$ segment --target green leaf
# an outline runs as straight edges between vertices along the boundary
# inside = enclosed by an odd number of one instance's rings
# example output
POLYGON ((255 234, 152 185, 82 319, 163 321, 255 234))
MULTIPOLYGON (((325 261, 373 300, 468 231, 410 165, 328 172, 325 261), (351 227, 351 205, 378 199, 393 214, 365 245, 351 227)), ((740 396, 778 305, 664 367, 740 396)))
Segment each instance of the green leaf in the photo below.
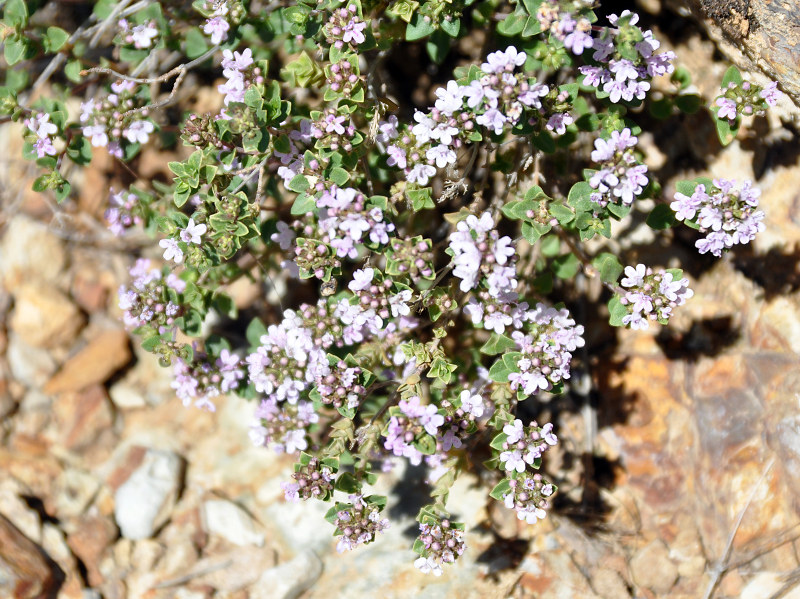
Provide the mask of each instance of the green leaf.
POLYGON ((521 233, 529 243, 534 244, 544 235, 552 229, 551 224, 544 224, 536 222, 522 222, 521 233))
POLYGON ((329 175, 329 179, 335 183, 339 187, 344 187, 350 179, 349 173, 344 169, 340 167, 334 167, 331 171, 329 175))
POLYGON ((310 186, 308 179, 302 174, 298 174, 293 177, 287 185, 287 188, 292 191, 299 193, 306 191, 310 186))
POLYGON ((361 485, 357 478, 350 472, 343 472, 337 476, 334 484, 334 488, 339 491, 350 494, 356 493, 361 490, 361 485))
POLYGON ((504 449, 504 445, 507 441, 508 435, 504 433, 499 433, 494 437, 490 443, 490 445, 493 449, 502 450, 504 449))
POLYGON ((646 224, 655 230, 662 230, 667 229, 675 225, 677 222, 674 214, 670 207, 666 204, 658 204, 655 207, 647 217, 646 224))
POLYGON ((618 327, 624 326, 621 319, 629 313, 627 307, 621 303, 619 296, 615 294, 608 303, 609 315, 609 325, 618 327))
POLYGON ((613 254, 605 252, 595 257, 591 264, 597 269, 602 281, 612 284, 616 283, 617 279, 623 271, 623 267, 618 258, 613 254))
POLYGON ((185 36, 185 42, 184 51, 187 57, 191 59, 194 59, 204 54, 209 48, 206 42, 206 38, 200 30, 196 27, 189 28, 185 36))
POLYGON ((498 359, 492 366, 489 371, 489 375, 490 379, 494 381, 503 383, 508 382, 508 377, 512 370, 508 368, 502 359, 498 359))
POLYGON ((725 90, 731 82, 738 86, 743 83, 743 79, 741 73, 735 65, 731 65, 726 71, 723 77, 721 87, 725 90))
POLYGON ((82 65, 79 59, 75 59, 67 62, 65 67, 64 72, 67 78, 71 81, 75 83, 79 83, 81 81, 81 77, 80 73, 82 69, 82 65))
POLYGON ((732 124, 727 118, 716 118, 715 120, 716 128, 720 142, 724 146, 730 145, 733 142, 737 135, 740 123, 740 119, 738 116, 732 124))
POLYGON ((552 203, 548 207, 550 214, 562 225, 566 225, 575 219, 575 214, 567 207, 561 204, 552 203))
POLYGON ((509 479, 504 479, 493 488, 489 495, 493 498, 499 501, 503 501, 503 497, 509 493, 511 489, 509 479))
POLYGON ((425 209, 435 208, 435 205, 432 199, 431 192, 431 188, 425 187, 426 188, 406 190, 407 199, 411 202, 414 211, 419 211, 425 209))
POLYGON ((568 194, 568 204, 578 211, 591 211, 596 204, 591 199, 591 195, 594 191, 587 181, 580 181, 572 186, 568 194))
POLYGON ((263 322, 257 317, 251 321, 246 330, 246 337, 252 348, 260 347, 261 343, 261 336, 266 335, 268 331, 263 322))
POLYGON ((23 0, 8 0, 5 5, 4 16, 5 23, 11 28, 20 29, 24 28, 27 24, 29 15, 26 2, 23 0))
POLYGON ((675 100, 675 104, 681 112, 691 115, 697 112, 703 104, 702 98, 696 94, 686 94, 678 96, 675 100))
POLYGON ((564 279, 570 279, 576 275, 580 267, 580 261, 571 251, 570 253, 556 257, 553 261, 552 266, 553 273, 559 278, 564 279))
POLYGON ((314 197, 307 194, 302 194, 296 198, 292 205, 291 212, 292 215, 304 215, 315 210, 316 208, 316 201, 314 197))
POLYGON ((500 354, 512 348, 516 347, 516 343, 510 338, 504 335, 493 332, 489 339, 486 342, 480 349, 480 352, 487 355, 495 355, 500 354))
POLYGON ((414 41, 422 39, 434 33, 436 30, 429 16, 427 20, 420 14, 415 13, 410 23, 408 23, 405 36, 406 41, 414 41))
POLYGON ((4 56, 6 61, 9 66, 13 65, 23 60, 27 52, 29 43, 27 39, 28 38, 12 36, 5 40, 4 51, 4 56))
POLYGON ((43 38, 43 44, 46 52, 51 53, 56 52, 62 48, 69 38, 69 34, 64 30, 58 27, 52 26, 47 28, 45 35, 43 38))
POLYGON ((449 20, 444 17, 439 23, 442 31, 443 31, 452 38, 456 38, 459 34, 461 21, 457 18, 453 18, 449 20))

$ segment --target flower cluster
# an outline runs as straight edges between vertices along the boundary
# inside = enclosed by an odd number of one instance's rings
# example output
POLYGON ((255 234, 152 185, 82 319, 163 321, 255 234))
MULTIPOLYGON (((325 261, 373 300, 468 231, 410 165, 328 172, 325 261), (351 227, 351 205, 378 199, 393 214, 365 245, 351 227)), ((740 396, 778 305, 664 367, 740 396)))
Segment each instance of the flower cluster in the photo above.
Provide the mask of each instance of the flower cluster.
POLYGON ((150 267, 150 260, 139 258, 129 272, 132 279, 130 288, 123 285, 119 289, 119 306, 124 312, 123 318, 126 325, 131 328, 147 325, 155 326, 160 334, 173 327, 175 321, 184 311, 178 295, 185 290, 186 283, 171 272, 165 279, 161 269, 150 267))
POLYGON ((330 517, 336 527, 336 534, 340 537, 336 547, 339 553, 353 549, 362 544, 367 544, 375 540, 377 534, 385 531, 389 526, 389 520, 381 517, 382 505, 355 493, 349 497, 350 503, 345 504, 339 503, 333 508, 330 517))
POLYGON ((308 429, 319 421, 319 415, 315 412, 313 402, 297 400, 293 403, 279 403, 273 395, 262 400, 255 411, 255 422, 252 423, 249 434, 250 440, 257 446, 266 446, 271 445, 276 453, 294 453, 308 449, 308 429))
POLYGON ((417 538, 420 545, 418 549, 420 556, 414 563, 415 567, 423 573, 432 573, 436 576, 442 575, 442 565, 452 563, 465 552, 466 546, 463 530, 452 525, 448 519, 443 519, 438 523, 432 524, 424 522, 420 522, 420 532, 417 538))
POLYGON ((514 331, 511 336, 520 352, 515 362, 518 371, 510 373, 508 378, 512 389, 519 389, 527 396, 535 394, 540 390, 549 390, 563 380, 570 378, 570 365, 573 351, 585 344, 583 337, 584 327, 576 324, 565 308, 560 310, 538 303, 534 309, 526 313, 526 319, 530 332, 514 331))
POLYGON ((593 162, 602 163, 602 168, 591 175, 589 183, 595 191, 591 196, 591 200, 603 207, 610 203, 621 203, 625 206, 630 206, 636 197, 640 195, 648 183, 647 166, 639 163, 634 155, 633 150, 639 139, 631 133, 628 127, 620 131, 612 131, 610 139, 597 138, 594 143, 596 149, 590 154, 593 162))
POLYGON ((293 310, 285 310, 282 323, 268 326, 267 334, 260 336, 260 347, 246 357, 248 368, 248 380, 254 385, 256 390, 275 402, 297 403, 301 393, 317 380, 329 374, 330 370, 324 344, 320 346, 315 343, 313 331, 305 327, 302 317, 293 310))
POLYGON ((440 414, 438 408, 433 404, 421 405, 419 396, 413 396, 400 401, 398 406, 389 410, 392 415, 384 432, 385 441, 384 448, 396 456, 408 458, 412 465, 419 465, 422 461, 423 453, 414 445, 425 435, 436 437, 440 428, 445 422, 444 416, 440 414))
POLYGON ((453 274, 461 280, 460 289, 465 292, 473 289, 484 279, 491 297, 498 297, 513 290, 517 284, 514 263, 516 252, 511 238, 507 236, 500 237, 491 214, 486 212, 479 218, 473 214, 458 223, 456 230, 449 236, 449 250, 453 257, 453 274))
POLYGON ((382 208, 368 205, 366 198, 361 192, 353 188, 340 188, 334 186, 323 191, 317 202, 319 210, 319 230, 323 232, 322 240, 335 249, 337 257, 355 259, 358 255, 356 245, 368 242, 378 245, 388 244, 390 234, 395 230, 395 225, 385 219, 382 208))
POLYGON ((501 496, 506 508, 516 510, 518 520, 523 520, 532 525, 545 518, 547 514, 547 510, 550 506, 549 502, 556 489, 554 485, 548 482, 538 473, 530 474, 526 473, 507 479, 508 492, 501 496))
POLYGON ((218 91, 224 95, 223 101, 226 106, 231 102, 243 102, 246 89, 252 84, 262 84, 264 80, 261 68, 254 64, 251 49, 247 48, 240 52, 227 49, 223 51, 222 67, 226 82, 218 86, 218 91))
POLYGON ((214 412, 215 407, 211 399, 233 391, 237 388, 244 377, 244 373, 240 363, 240 358, 228 350, 223 348, 219 357, 213 363, 208 360, 207 356, 197 354, 190 363, 179 358, 174 362, 172 387, 185 406, 194 405, 199 408, 214 412))
POLYGON ((138 25, 131 26, 127 19, 120 19, 117 24, 120 29, 123 43, 132 45, 137 49, 149 48, 154 45, 153 42, 158 37, 159 33, 156 22, 152 20, 138 25))
POLYGON ((557 444, 557 438, 553 432, 553 424, 547 423, 540 428, 534 420, 528 427, 524 427, 521 419, 515 419, 512 423, 505 425, 502 430, 506 437, 499 457, 500 463, 503 469, 510 472, 515 471, 521 473, 526 470, 526 464, 537 468, 543 454, 548 448, 557 444))
POLYGON ((709 252, 718 257, 725 251, 737 244, 746 244, 753 240, 757 233, 765 229, 764 212, 757 209, 759 204, 760 190, 752 186, 752 182, 745 180, 740 187, 735 180, 714 179, 712 184, 699 183, 690 196, 677 192, 674 200, 670 205, 671 209, 676 212, 676 219, 695 222, 706 237, 696 241, 695 245, 701 254, 709 252))
POLYGON ((121 190, 120 192, 111 194, 109 200, 110 207, 106 210, 105 215, 109 230, 115 235, 119 236, 132 227, 142 224, 143 220, 137 212, 140 210, 140 204, 139 197, 135 194, 121 190))
MULTIPOLYGON (((457 162, 457 150, 472 140, 477 125, 496 135, 500 135, 521 123, 535 123, 542 119, 546 122, 546 128, 561 135, 573 121, 573 117, 565 112, 546 109, 541 100, 551 92, 548 86, 533 81, 514 71, 525 63, 528 56, 511 45, 507 50, 490 53, 475 77, 464 85, 452 80, 444 87, 436 90, 437 101, 430 113, 415 112, 415 125, 398 127, 395 121, 388 120, 380 124, 381 136, 377 139, 384 144, 388 164, 404 170, 408 182, 425 186, 438 170, 453 165, 457 162)), ((562 102, 566 98, 557 92, 554 102, 562 102)))
POLYGON ((42 158, 46 156, 55 156, 57 152, 53 144, 53 140, 51 136, 58 132, 58 128, 54 123, 50 122, 50 115, 44 111, 37 113, 33 113, 30 118, 25 120, 25 125, 30 132, 34 134, 33 148, 38 158, 42 158))
POLYGON ((323 403, 333 405, 336 409, 344 406, 349 409, 354 409, 359 405, 366 393, 366 388, 358 382, 363 370, 357 366, 350 366, 340 359, 331 369, 328 374, 322 377, 316 388, 323 403))
POLYGON ((357 14, 358 10, 355 4, 351 4, 346 8, 341 8, 334 10, 325 27, 326 43, 338 49, 342 49, 347 45, 354 49, 359 45, 364 43, 366 39, 364 32, 367 27, 367 23, 361 20, 357 14))
POLYGON ((609 20, 615 28, 607 28, 602 35, 593 39, 593 60, 599 64, 582 66, 578 69, 584 76, 583 84, 597 88, 606 94, 611 102, 642 100, 650 88, 650 78, 672 73, 674 69, 672 62, 676 55, 670 51, 655 54, 661 43, 654 38, 651 30, 643 32, 636 25, 639 16, 626 10, 619 15, 609 15, 609 20))
POLYGON ((627 309, 628 314, 622 317, 622 324, 633 329, 648 329, 650 320, 657 320, 665 324, 670 317, 674 307, 682 305, 693 296, 693 292, 688 286, 689 282, 687 278, 679 278, 679 272, 660 270, 656 272, 641 263, 635 267, 627 266, 624 271, 625 277, 619 282, 627 291, 620 299, 621 304, 627 309))
POLYGON ((557 0, 546 0, 539 5, 536 16, 543 31, 549 31, 553 37, 562 42, 566 48, 576 55, 580 55, 586 50, 592 47, 591 24, 587 18, 575 13, 574 7, 568 7, 574 10, 565 10, 564 3, 557 0))
POLYGON ((82 131, 84 136, 90 140, 93 147, 107 147, 109 153, 118 158, 123 158, 122 139, 132 144, 139 143, 144 145, 155 130, 154 123, 146 118, 148 113, 146 109, 130 114, 128 112, 142 106, 142 101, 136 94, 137 85, 133 82, 120 80, 111 85, 111 93, 101 100, 89 100, 81 104, 80 122, 83 123, 82 131))
POLYGON ((730 81, 721 95, 716 98, 714 104, 717 109, 717 118, 726 119, 733 123, 739 116, 748 116, 764 114, 768 107, 775 106, 782 94, 777 88, 777 82, 770 82, 765 88, 745 80, 740 82, 730 81))
POLYGON ((228 33, 230 29, 230 24, 228 20, 230 9, 226 0, 216 0, 211 6, 210 14, 203 26, 203 32, 210 37, 212 44, 220 44, 228 39, 228 33))
POLYGON ((281 484, 287 501, 295 502, 312 498, 326 501, 332 494, 334 489, 334 473, 331 468, 323 463, 320 459, 304 454, 301 458, 301 462, 295 466, 295 471, 292 476, 294 482, 285 482, 281 484))

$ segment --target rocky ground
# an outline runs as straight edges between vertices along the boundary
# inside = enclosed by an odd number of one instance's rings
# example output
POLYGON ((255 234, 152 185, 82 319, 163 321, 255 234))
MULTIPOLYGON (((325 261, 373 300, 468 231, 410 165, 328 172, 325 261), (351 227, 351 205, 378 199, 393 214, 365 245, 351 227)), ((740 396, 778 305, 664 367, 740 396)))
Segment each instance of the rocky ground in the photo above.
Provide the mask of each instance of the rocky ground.
MULTIPOLYGON (((687 137, 670 139, 664 130, 650 141, 648 156, 669 192, 676 179, 706 172, 729 178, 755 177, 760 188, 768 227, 752 249, 717 261, 697 258, 678 233, 672 245, 655 241, 632 223, 623 248, 627 257, 653 256, 656 264, 678 259, 688 268, 696 294, 668 330, 588 334, 594 351, 580 357, 576 392, 540 408, 556 420, 562 445, 547 463, 560 484, 560 499, 552 515, 535 528, 520 522, 488 497, 476 478, 461 477, 448 507, 471 528, 466 556, 437 579, 416 572, 410 546, 422 474, 412 469, 396 472, 381 490, 390 494, 391 530, 372 545, 345 556, 336 554, 323 506, 286 504, 279 486, 291 473, 292 460, 251 446, 246 433, 253 406, 234 397, 221 401, 216 415, 184 408, 171 392, 168 373, 149 355, 132 346, 120 324, 115 295, 136 250, 156 257, 147 238, 119 242, 104 232, 100 219, 109 186, 119 183, 119 167, 101 156, 85 171, 77 200, 62 208, 27 190, 33 170, 20 161, 14 126, 4 125, 0 135, 7 151, 0 170, 0 597, 244 599, 395 597, 604 597, 685 597, 800 598, 798 494, 800 487, 800 175, 796 108, 787 103, 723 151, 706 116, 689 124, 687 137), (397 486, 414 491, 399 496, 397 486)), ((725 70, 708 41, 691 32, 676 42, 680 62, 691 69, 700 91, 712 96, 725 70)), ((169 156, 145 152, 138 167, 144 177, 161 176, 169 156)), ((231 292, 243 307, 264 290, 241 284, 231 292)))

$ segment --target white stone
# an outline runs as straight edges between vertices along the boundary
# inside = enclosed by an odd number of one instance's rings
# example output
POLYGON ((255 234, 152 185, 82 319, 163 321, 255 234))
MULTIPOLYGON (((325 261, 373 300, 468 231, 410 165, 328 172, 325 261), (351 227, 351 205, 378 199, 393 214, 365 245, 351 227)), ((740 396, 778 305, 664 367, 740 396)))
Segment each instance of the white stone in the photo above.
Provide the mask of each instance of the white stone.
POLYGON ((294 599, 310 588, 319 578, 322 572, 323 566, 318 556, 312 550, 305 550, 291 560, 263 572, 259 579, 250 589, 250 599, 294 599))
POLYGON ((32 347, 23 342, 18 336, 12 333, 9 337, 6 355, 12 375, 19 382, 29 387, 42 387, 56 370, 58 366, 47 350, 32 347))
POLYGON ((244 546, 248 545, 263 546, 265 539, 264 535, 255 531, 255 522, 243 509, 230 501, 214 499, 205 501, 203 505, 203 524, 208 533, 218 535, 238 546, 244 546))
POLYGON ((175 504, 180 486, 183 467, 181 458, 174 452, 151 450, 147 451, 140 466, 135 470, 128 480, 116 490, 114 512, 116 521, 123 537, 134 540, 150 538, 159 527, 168 520, 171 511, 175 504))
POLYGON ((144 407, 148 404, 141 391, 134 386, 123 381, 115 384, 109 388, 109 396, 116 407, 120 409, 128 409, 144 407))

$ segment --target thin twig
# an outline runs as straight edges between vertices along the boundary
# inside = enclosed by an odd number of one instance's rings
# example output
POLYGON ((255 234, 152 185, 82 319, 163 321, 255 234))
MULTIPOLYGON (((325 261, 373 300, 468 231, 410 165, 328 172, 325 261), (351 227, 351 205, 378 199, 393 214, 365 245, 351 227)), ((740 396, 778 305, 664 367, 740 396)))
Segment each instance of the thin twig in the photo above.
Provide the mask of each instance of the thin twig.
POLYGON ((721 558, 717 564, 710 571, 712 576, 706 591, 703 596, 703 599, 711 599, 720 581, 722 576, 728 569, 728 561, 730 557, 735 537, 740 527, 746 512, 753 500, 756 492, 774 464, 775 458, 773 457, 769 461, 757 482, 753 486, 747 501, 740 512, 728 538, 725 549, 721 558))
POLYGON ((166 98, 157 102, 137 108, 129 110, 123 113, 120 118, 123 118, 136 113, 144 111, 150 111, 161 108, 170 104, 174 98, 175 95, 187 72, 187 70, 182 70, 176 78, 170 93, 166 98))
POLYGON ((136 83, 147 84, 156 83, 166 81, 183 71, 188 70, 203 62, 216 53, 220 46, 216 45, 200 56, 188 63, 182 64, 159 76, 154 78, 140 78, 128 76, 111 69, 104 67, 94 67, 81 71, 82 76, 90 73, 107 74, 112 75, 122 80, 129 81, 136 83))

